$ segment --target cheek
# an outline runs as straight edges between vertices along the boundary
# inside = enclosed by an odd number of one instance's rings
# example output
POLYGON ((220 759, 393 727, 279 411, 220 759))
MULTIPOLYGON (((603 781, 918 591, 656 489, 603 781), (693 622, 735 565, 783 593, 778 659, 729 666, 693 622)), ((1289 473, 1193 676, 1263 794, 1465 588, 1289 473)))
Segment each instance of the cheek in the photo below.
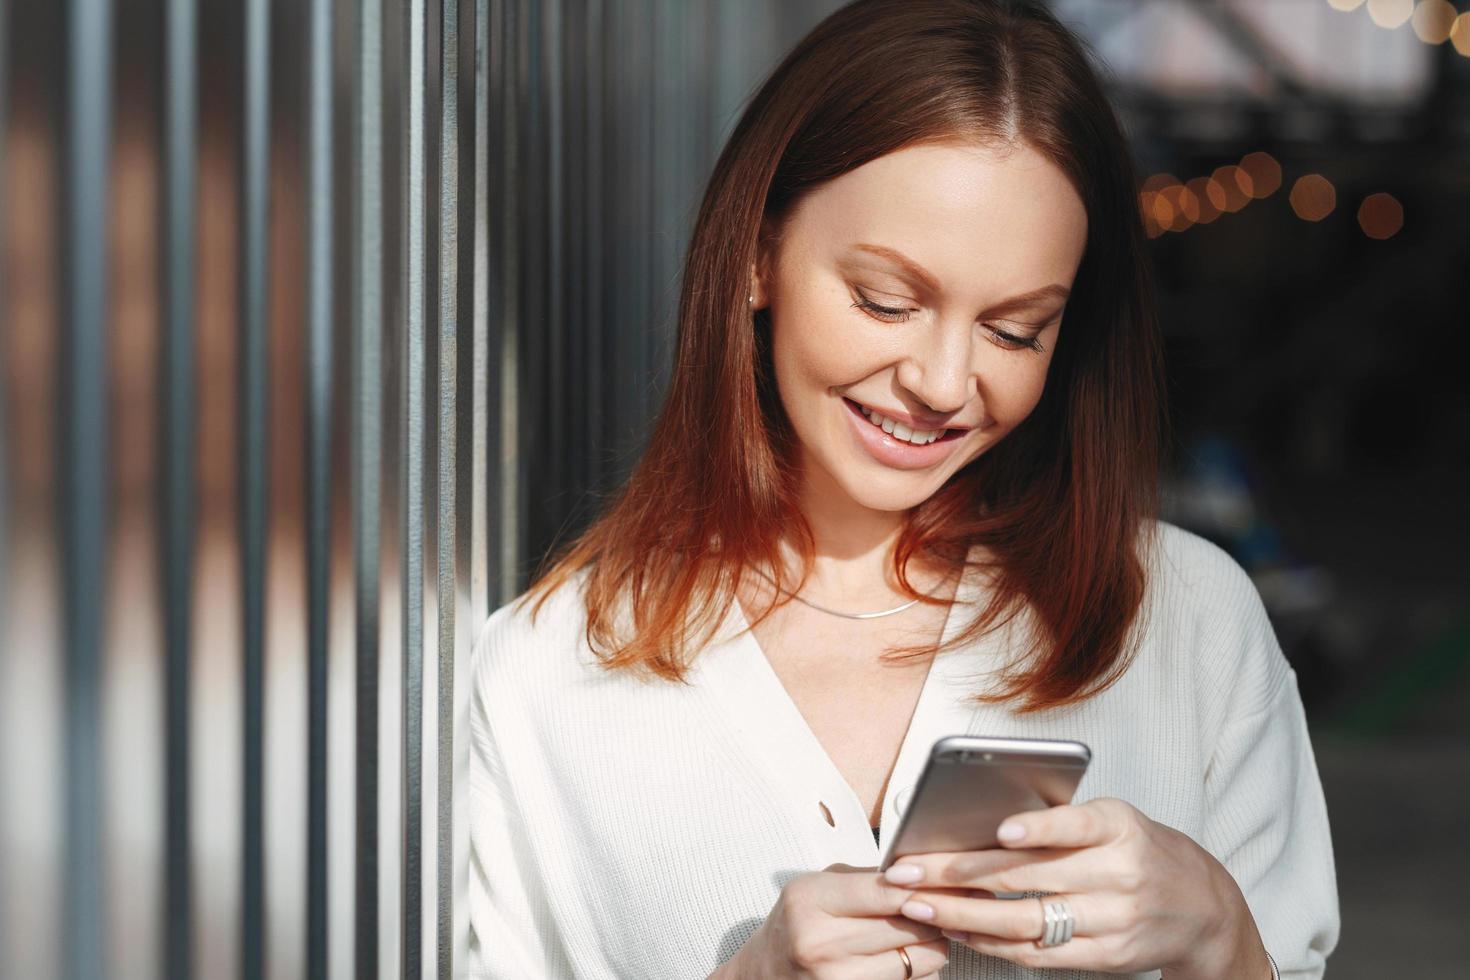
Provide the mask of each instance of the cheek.
POLYGON ((1030 363, 1013 364, 1004 370, 989 372, 989 384, 982 375, 983 392, 990 420, 1003 432, 1021 423, 1034 409, 1040 400, 1045 386, 1051 354, 1035 355, 1025 353, 1030 363))
POLYGON ((779 385, 786 399, 822 394, 825 389, 850 384, 864 377, 882 363, 882 357, 838 315, 824 309, 790 310, 790 318, 774 326, 773 359, 779 385))

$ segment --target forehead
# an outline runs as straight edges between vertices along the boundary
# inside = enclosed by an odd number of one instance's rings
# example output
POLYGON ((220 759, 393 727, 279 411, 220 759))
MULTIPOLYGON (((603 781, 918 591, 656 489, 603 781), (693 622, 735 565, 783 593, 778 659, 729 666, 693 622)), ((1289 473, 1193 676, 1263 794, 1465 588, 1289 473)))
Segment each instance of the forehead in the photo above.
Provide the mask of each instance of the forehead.
POLYGON ((985 145, 947 143, 906 147, 878 158, 817 187, 802 200, 786 228, 786 241, 810 257, 881 269, 889 266, 881 259, 850 249, 858 242, 877 243, 904 253, 935 276, 945 292, 983 303, 990 294, 1017 292, 1054 282, 1070 285, 1086 243, 1087 218, 1084 205, 1063 171, 1024 142, 997 149, 985 145))

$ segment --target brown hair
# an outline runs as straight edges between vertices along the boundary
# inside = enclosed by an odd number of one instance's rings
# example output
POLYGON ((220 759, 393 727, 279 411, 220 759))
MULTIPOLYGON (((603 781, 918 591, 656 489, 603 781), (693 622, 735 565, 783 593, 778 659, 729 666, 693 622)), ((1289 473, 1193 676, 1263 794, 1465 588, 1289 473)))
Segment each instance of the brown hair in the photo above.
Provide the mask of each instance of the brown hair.
POLYGON ((1027 420, 910 512, 894 553, 896 575, 905 595, 918 596, 904 574, 907 561, 957 570, 977 544, 990 583, 985 608, 951 643, 903 650, 928 653, 966 644, 1024 611, 1034 622, 1023 658, 1009 664, 998 692, 973 696, 979 703, 1019 699, 1024 712, 1081 701, 1116 681, 1132 657, 1131 629, 1142 606, 1163 428, 1162 361, 1133 164, 1123 133, 1082 44, 1035 0, 855 0, 827 17, 792 50, 753 97, 713 169, 692 234, 683 276, 674 370, 648 446, 625 487, 601 517, 557 557, 523 598, 537 597, 532 615, 555 589, 585 568, 586 639, 607 668, 640 667, 668 680, 683 680, 688 656, 713 638, 751 565, 780 570, 779 536, 789 529, 810 570, 814 546, 798 505, 790 449, 794 436, 774 394, 767 312, 751 323, 745 296, 764 218, 774 225, 812 188, 894 150, 925 142, 1028 143, 1069 175, 1088 215, 1087 240, 1042 398, 1027 420), (631 609, 631 636, 617 635, 617 608, 625 600, 631 609))

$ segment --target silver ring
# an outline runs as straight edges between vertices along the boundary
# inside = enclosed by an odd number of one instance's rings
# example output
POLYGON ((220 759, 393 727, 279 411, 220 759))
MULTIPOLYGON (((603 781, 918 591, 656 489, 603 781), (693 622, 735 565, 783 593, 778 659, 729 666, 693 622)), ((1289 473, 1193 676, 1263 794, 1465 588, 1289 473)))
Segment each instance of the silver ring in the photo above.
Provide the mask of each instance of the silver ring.
POLYGON ((1064 944, 1072 938, 1075 922, 1073 914, 1065 899, 1056 898, 1041 901, 1045 922, 1043 935, 1037 942, 1038 947, 1049 947, 1064 944))

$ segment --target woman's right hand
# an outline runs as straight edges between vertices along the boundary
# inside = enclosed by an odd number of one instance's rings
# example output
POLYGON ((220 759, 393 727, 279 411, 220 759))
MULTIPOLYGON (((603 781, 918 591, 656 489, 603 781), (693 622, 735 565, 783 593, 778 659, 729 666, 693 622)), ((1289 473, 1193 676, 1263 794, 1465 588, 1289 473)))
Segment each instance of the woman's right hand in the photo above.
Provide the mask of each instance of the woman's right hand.
POLYGON ((907 973, 897 949, 903 947, 912 964, 914 978, 933 977, 948 961, 949 942, 937 928, 909 920, 898 912, 913 891, 890 883, 874 868, 857 868, 837 863, 821 871, 802 874, 787 883, 764 924, 714 976, 742 980, 760 978, 800 978, 804 980, 903 980, 907 973))

